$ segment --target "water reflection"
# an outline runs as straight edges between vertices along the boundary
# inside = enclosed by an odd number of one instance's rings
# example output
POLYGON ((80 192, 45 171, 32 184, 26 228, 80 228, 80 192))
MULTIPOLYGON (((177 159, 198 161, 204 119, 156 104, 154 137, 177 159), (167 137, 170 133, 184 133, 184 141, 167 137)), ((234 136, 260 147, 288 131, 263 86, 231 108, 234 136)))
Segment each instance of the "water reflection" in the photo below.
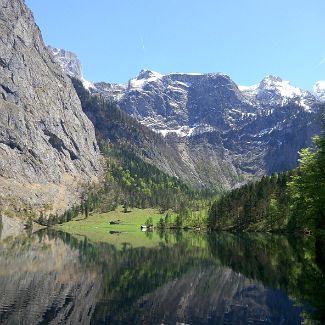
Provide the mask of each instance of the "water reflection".
POLYGON ((68 234, 45 230, 27 237, 0 242, 0 324, 59 324, 177 324, 300 324, 304 320, 323 316, 325 299, 324 280, 321 265, 314 253, 316 242, 312 238, 304 239, 275 236, 257 236, 222 234, 203 235, 188 232, 160 233, 161 242, 157 246, 149 248, 132 248, 129 244, 121 248, 105 243, 92 243, 86 238, 78 239, 68 234))

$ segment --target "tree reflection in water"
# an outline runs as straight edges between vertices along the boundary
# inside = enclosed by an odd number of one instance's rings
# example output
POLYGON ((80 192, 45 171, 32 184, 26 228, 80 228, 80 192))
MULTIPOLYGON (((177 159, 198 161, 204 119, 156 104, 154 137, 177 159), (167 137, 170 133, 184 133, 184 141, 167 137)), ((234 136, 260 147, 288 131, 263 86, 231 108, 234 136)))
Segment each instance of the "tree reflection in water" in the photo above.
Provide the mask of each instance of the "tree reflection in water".
POLYGON ((107 243, 94 243, 85 238, 76 238, 67 233, 45 230, 32 235, 28 238, 17 239, 0 244, 0 290, 4 293, 0 301, 0 323, 20 323, 59 322, 72 323, 80 319, 83 323, 102 324, 172 324, 178 323, 201 324, 244 324, 248 323, 287 324, 301 324, 302 318, 324 320, 325 290, 324 286, 323 243, 320 239, 267 235, 229 234, 225 233, 197 234, 190 232, 160 232, 161 243, 151 248, 134 248, 126 241, 121 249, 107 243))

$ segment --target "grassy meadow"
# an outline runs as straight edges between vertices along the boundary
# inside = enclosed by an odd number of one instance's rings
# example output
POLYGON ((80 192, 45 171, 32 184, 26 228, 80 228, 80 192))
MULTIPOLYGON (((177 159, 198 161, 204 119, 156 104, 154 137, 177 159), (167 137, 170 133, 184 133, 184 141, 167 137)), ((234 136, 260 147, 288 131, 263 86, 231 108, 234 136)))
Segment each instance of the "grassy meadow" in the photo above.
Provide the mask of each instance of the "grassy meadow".
POLYGON ((127 212, 123 212, 123 207, 119 206, 116 210, 105 213, 96 213, 90 214, 88 218, 77 218, 69 222, 56 226, 57 229, 64 231, 76 236, 86 237, 90 240, 96 242, 106 242, 121 247, 127 245, 134 247, 148 247, 157 245, 160 241, 160 237, 156 232, 148 233, 141 231, 141 225, 145 224, 146 220, 151 217, 155 225, 164 214, 159 213, 158 209, 139 209, 135 208, 131 209, 127 212), (111 225, 109 221, 115 221, 117 220, 121 220, 121 224, 111 225))

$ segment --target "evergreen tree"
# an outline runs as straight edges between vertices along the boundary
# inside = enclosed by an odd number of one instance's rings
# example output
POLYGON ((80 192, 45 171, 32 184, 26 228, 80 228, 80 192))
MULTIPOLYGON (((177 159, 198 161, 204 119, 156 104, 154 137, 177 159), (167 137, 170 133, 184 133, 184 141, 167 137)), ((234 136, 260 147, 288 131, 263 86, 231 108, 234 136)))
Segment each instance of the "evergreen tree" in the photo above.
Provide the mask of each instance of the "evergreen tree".
POLYGON ((321 229, 325 231, 325 136, 323 135, 314 138, 315 149, 303 149, 300 153, 300 163, 297 175, 295 175, 289 185, 293 203, 293 211, 296 217, 294 219, 292 226, 299 228, 304 227, 313 231, 321 229))

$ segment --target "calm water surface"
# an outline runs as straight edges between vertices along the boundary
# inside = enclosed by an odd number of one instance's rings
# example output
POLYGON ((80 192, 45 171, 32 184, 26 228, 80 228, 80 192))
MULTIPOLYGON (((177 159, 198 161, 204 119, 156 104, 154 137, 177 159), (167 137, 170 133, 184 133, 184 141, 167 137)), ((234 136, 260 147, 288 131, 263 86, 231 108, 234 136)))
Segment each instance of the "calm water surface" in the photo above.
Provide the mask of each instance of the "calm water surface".
MULTIPOLYGON (((294 324, 322 322, 324 316, 325 296, 324 269, 313 238, 303 239, 275 236, 218 234, 206 235, 187 232, 156 234, 149 247, 134 247, 128 241, 128 234, 115 234, 123 237, 123 245, 116 246, 106 243, 94 243, 83 237, 77 238, 65 233, 45 230, 26 237, 10 239, 0 242, 0 324, 294 324)), ((139 232, 139 236, 150 236, 139 232)))

